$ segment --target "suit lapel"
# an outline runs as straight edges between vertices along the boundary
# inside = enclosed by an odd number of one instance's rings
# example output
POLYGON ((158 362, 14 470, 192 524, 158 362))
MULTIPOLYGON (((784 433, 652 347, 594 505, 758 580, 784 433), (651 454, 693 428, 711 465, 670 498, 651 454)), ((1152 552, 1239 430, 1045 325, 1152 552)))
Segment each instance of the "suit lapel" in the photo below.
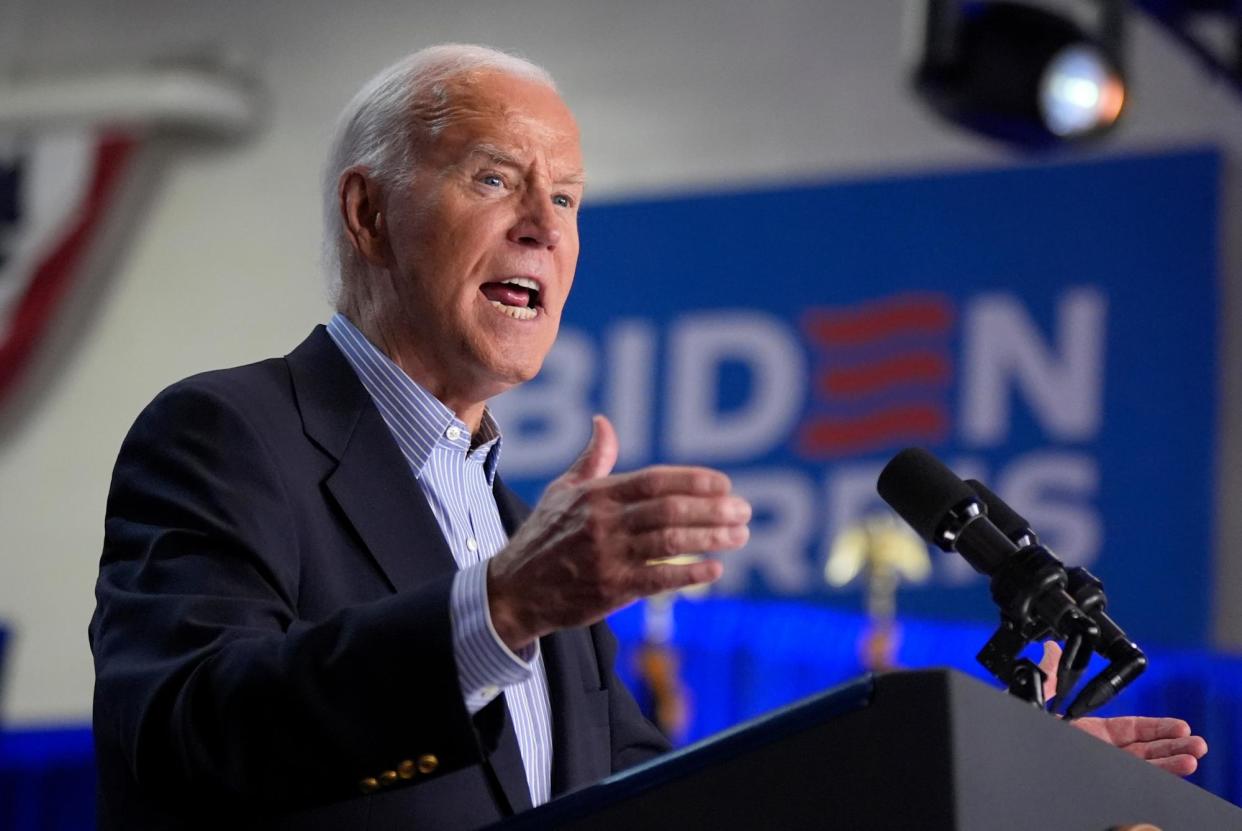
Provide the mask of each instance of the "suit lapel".
POLYGON ((598 665, 587 629, 577 628, 558 631, 540 640, 547 673, 549 698, 552 703, 552 732, 554 752, 552 770, 552 794, 558 795, 600 780, 611 772, 610 738, 608 716, 608 693, 593 679, 598 677, 598 665))
POLYGON ((372 406, 364 411, 335 471, 327 478, 326 485, 396 590, 411 589, 430 579, 455 572, 457 566, 433 512, 377 409, 372 406))
POLYGON ((395 591, 412 589, 430 579, 456 571, 455 561, 428 503, 373 402, 322 325, 317 328, 287 359, 306 434, 338 463, 324 484, 395 591))
POLYGON ((520 749, 504 693, 501 693, 474 716, 482 752, 494 779, 494 784, 499 790, 511 814, 532 808, 530 793, 520 749), (486 737, 494 737, 494 744, 488 742, 486 737))
POLYGON ((531 515, 531 509, 526 503, 504 484, 499 476, 495 476, 493 487, 493 491, 503 528, 511 539, 519 526, 531 515))

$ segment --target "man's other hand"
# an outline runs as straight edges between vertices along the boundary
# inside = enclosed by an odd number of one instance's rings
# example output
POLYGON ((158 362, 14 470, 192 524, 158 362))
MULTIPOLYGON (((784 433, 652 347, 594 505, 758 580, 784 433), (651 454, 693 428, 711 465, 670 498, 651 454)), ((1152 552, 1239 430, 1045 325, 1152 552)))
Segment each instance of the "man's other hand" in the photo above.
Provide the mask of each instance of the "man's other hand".
POLYGON ((616 433, 607 418, 596 415, 590 443, 566 473, 552 482, 533 512, 504 548, 488 564, 488 602, 497 634, 512 649, 522 649, 541 636, 561 628, 591 624, 638 598, 719 579, 723 566, 709 558, 688 563, 665 563, 671 557, 737 549, 748 541, 751 507, 745 500, 730 494, 730 480, 722 472, 700 467, 655 466, 624 474, 610 475, 619 451, 616 433))
MULTIPOLYGON (((1198 761, 1209 751, 1205 738, 1193 734, 1187 722, 1174 718, 1138 717, 1118 717, 1106 718, 1084 717, 1071 722, 1073 726, 1095 737, 1177 775, 1186 776, 1197 770, 1198 761)), ((1058 644, 1050 641, 1045 644, 1040 666, 1046 676, 1044 688, 1046 697, 1051 698, 1055 693, 1057 670, 1062 652, 1058 644)))

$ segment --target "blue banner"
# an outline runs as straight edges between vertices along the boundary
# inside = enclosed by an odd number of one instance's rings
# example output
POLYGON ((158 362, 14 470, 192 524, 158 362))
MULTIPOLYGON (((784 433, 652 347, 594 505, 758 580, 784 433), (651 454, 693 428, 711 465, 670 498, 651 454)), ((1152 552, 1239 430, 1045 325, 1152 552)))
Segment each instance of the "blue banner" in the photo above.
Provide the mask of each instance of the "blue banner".
MULTIPOLYGON (((1199 150, 1085 163, 921 175, 750 192, 642 200, 589 207, 582 213, 582 257, 560 338, 538 378, 497 400, 506 438, 501 468, 507 481, 532 501, 586 443, 592 411, 612 417, 622 442, 621 469, 661 462, 706 464, 725 470, 757 509, 749 546, 726 557, 726 575, 713 591, 723 594, 812 598, 849 609, 862 606, 858 583, 834 589, 823 578, 828 554, 841 533, 882 508, 873 486, 880 468, 902 446, 927 446, 964 476, 982 479, 1028 518, 1044 540, 1067 564, 1087 566, 1104 581, 1113 615, 1141 643, 1198 644, 1209 635, 1217 354, 1217 186, 1220 164, 1216 151, 1199 150)), ((995 617, 985 582, 955 555, 934 552, 929 580, 900 589, 901 614, 983 620, 995 617)))

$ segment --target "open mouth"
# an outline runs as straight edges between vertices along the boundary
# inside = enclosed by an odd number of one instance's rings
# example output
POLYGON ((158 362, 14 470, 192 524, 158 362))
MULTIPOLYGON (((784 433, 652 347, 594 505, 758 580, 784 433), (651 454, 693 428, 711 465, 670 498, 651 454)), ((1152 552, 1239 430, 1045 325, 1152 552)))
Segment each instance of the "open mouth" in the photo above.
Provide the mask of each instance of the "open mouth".
POLYGON ((541 299, 541 289, 539 283, 531 278, 521 277, 512 277, 499 282, 491 282, 483 284, 480 289, 490 303, 502 313, 518 320, 530 320, 537 317, 542 306, 541 299))

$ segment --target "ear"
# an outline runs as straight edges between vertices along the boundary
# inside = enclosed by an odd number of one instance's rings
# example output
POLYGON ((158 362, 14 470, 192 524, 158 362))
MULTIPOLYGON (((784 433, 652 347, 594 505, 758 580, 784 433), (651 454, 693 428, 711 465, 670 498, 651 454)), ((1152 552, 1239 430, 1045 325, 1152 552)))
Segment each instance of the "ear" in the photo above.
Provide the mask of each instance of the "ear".
POLYGON ((382 191, 364 168, 352 167, 343 172, 338 182, 338 200, 346 235, 355 249, 367 261, 376 266, 387 266, 389 259, 386 218, 383 214, 382 191))

